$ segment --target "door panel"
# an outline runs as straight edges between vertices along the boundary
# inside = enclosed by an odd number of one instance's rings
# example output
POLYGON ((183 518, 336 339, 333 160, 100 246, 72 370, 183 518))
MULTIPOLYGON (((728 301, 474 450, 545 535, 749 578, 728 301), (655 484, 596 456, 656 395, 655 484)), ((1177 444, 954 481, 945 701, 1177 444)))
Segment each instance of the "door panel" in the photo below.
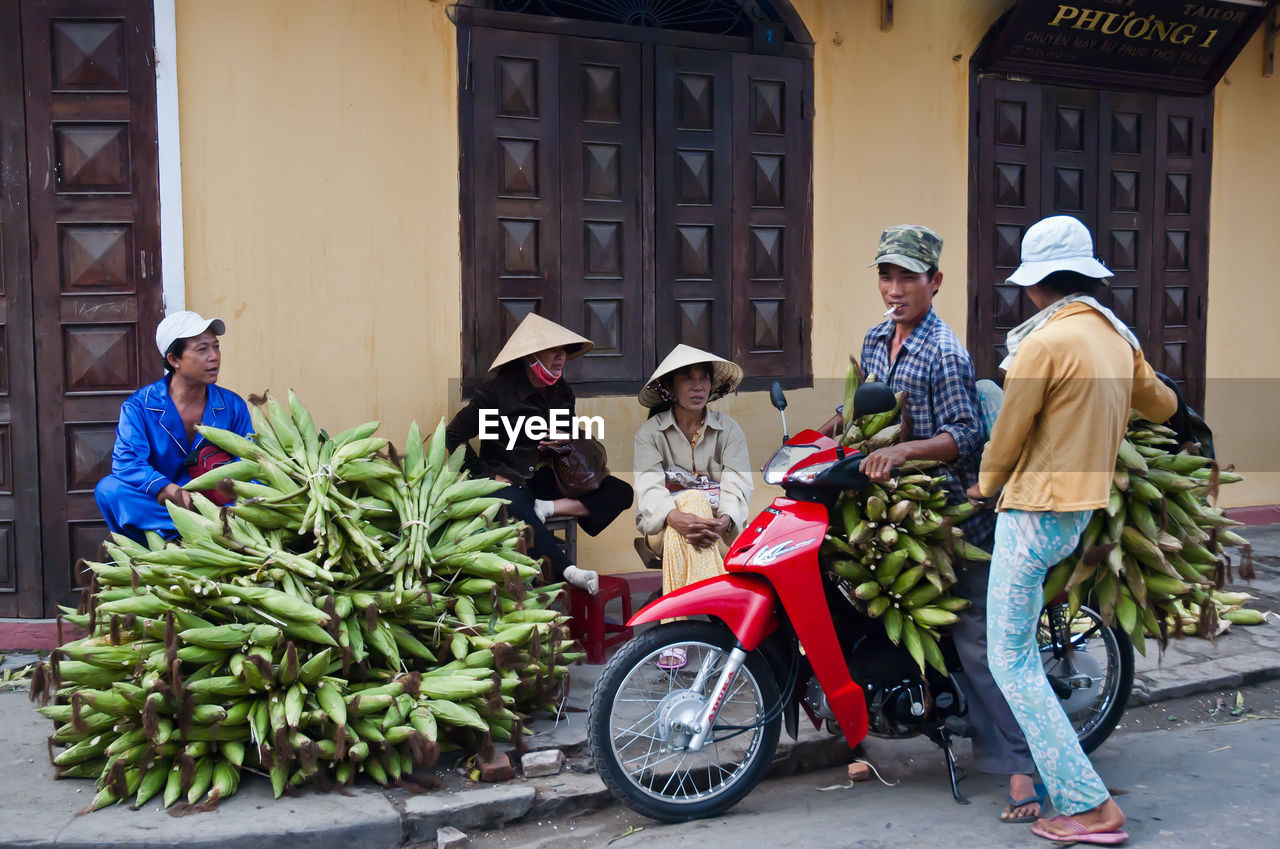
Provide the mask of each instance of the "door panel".
POLYGON ((1152 332, 1149 355, 1154 366, 1175 380, 1189 400, 1199 408, 1204 398, 1205 354, 1204 345, 1207 290, 1208 217, 1201 211, 1207 209, 1211 166, 1210 151, 1211 118, 1206 98, 1161 98, 1154 115, 1154 169, 1152 199, 1154 212, 1150 246, 1155 295, 1150 303, 1152 332))
POLYGON ((554 36, 515 33, 501 30, 475 29, 473 46, 474 126, 474 193, 472 223, 475 243, 475 300, 472 316, 478 374, 482 376, 507 338, 529 311, 572 327, 562 314, 559 293, 561 273, 559 126, 560 122, 557 41, 554 36))
POLYGON ((643 280, 644 266, 642 221, 644 185, 641 45, 622 42, 565 37, 559 43, 561 215, 561 264, 560 311, 566 325, 595 341, 595 349, 585 357, 570 362, 569 380, 638 381, 648 376, 643 366, 653 355, 645 350, 643 280))
POLYGON ((733 266, 733 146, 732 53, 658 46, 655 55, 655 264, 657 357, 662 358, 680 342, 719 353, 731 351, 732 270, 733 266))
POLYGON ((27 89, 27 144, 29 153, 31 256, 35 311, 37 389, 40 408, 40 472, 46 613, 67 600, 80 578, 73 565, 80 558, 93 556, 106 531, 91 493, 97 480, 109 470, 114 429, 122 399, 162 372, 153 340, 161 309, 153 52, 152 9, 150 0, 38 0, 22 5, 23 59, 27 89))
MULTIPOLYGON (((1041 99, 1018 84, 1000 80, 983 80, 981 91, 980 125, 977 131, 977 214, 975 253, 982 282, 974 288, 974 313, 970 320, 970 347, 979 376, 992 376, 1005 355, 1004 340, 1007 331, 1025 319, 1032 307, 1021 287, 1003 282, 1019 264, 1021 238, 1028 227, 1040 218, 1042 183, 1039 166, 1046 123, 1054 134, 1058 132, 1058 115, 1043 116, 1041 99)), ((1067 136, 1065 143, 1071 147, 1074 138, 1067 136)))
POLYGON ((734 53, 733 82, 733 234, 732 283, 734 318, 732 358, 752 377, 783 377, 801 374, 807 361, 805 323, 809 313, 805 242, 807 235, 802 225, 810 192, 811 171, 804 155, 806 126, 803 111, 803 66, 794 60, 734 53))
POLYGON ((1099 116, 1098 228, 1094 229, 1095 251, 1115 274, 1110 286, 1104 288, 1100 300, 1135 332, 1149 358, 1153 351, 1151 344, 1152 259, 1149 244, 1153 213, 1150 193, 1154 153, 1154 98, 1149 95, 1104 92, 1101 97, 1101 109, 1099 116))
POLYGON ((44 612, 40 563, 40 532, 39 477, 32 319, 32 295, 27 204, 26 145, 20 20, 18 0, 0 0, 0 617, 40 617, 44 612))

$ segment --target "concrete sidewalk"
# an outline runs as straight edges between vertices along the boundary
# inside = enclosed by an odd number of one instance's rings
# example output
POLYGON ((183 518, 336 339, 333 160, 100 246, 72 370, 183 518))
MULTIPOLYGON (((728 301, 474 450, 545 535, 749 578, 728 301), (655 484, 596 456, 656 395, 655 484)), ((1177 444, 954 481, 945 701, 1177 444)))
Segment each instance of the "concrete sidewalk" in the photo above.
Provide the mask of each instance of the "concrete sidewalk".
MULTIPOLYGON (((559 748, 567 754, 566 770, 556 776, 496 784, 476 784, 443 766, 420 778, 441 787, 417 796, 401 790, 385 790, 366 784, 328 795, 312 791, 275 801, 264 778, 246 775, 239 792, 214 812, 174 817, 153 802, 137 812, 119 806, 78 817, 95 792, 88 780, 54 781, 45 741, 52 725, 33 710, 24 692, 0 692, 0 726, 6 729, 0 748, 0 846, 45 847, 147 847, 151 849, 267 849, 287 839, 291 849, 338 846, 377 849, 431 843, 440 827, 451 825, 461 829, 494 828, 515 820, 551 820, 610 804, 612 798, 592 769, 586 751, 586 708, 601 666, 575 667, 567 711, 558 723, 545 716, 532 723, 531 750, 559 748)), ((1236 627, 1213 643, 1199 639, 1175 640, 1160 659, 1153 644, 1149 658, 1139 657, 1134 702, 1148 703, 1280 677, 1280 629, 1273 624, 1254 628, 1236 627)), ((774 774, 807 772, 848 761, 852 754, 843 741, 808 727, 797 741, 781 740, 774 774)), ((1280 525, 1248 527, 1259 578, 1243 588, 1260 597, 1252 606, 1280 611, 1280 525)), ((959 742, 961 761, 967 761, 966 742, 959 742)), ((22 660, 11 655, 6 667, 22 660)))

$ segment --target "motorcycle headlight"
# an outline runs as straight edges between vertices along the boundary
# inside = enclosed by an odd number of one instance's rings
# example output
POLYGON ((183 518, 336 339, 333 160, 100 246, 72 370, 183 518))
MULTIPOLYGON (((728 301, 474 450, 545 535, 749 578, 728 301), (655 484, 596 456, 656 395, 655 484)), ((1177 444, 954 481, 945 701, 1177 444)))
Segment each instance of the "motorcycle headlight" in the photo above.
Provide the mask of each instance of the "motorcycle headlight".
POLYGON ((837 461, 834 460, 807 466, 788 476, 786 480, 793 483, 811 483, 820 475, 835 465, 837 461))
POLYGON ((801 460, 820 449, 814 445, 783 445, 770 459, 761 470, 765 483, 772 485, 780 484, 786 476, 787 472, 801 460))

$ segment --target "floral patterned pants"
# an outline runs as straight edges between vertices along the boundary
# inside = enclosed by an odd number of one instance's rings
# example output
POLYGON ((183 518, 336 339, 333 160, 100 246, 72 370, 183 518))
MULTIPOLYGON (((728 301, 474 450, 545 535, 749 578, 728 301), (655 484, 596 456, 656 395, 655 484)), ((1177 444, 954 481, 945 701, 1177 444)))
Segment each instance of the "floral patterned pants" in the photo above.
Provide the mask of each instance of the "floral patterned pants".
POLYGON ((1055 809, 1070 816, 1096 807, 1109 799, 1109 792, 1079 744, 1077 734, 1047 680, 1037 647, 1037 631, 1043 604, 1043 583, 1048 570, 1073 552, 1093 511, 1059 512, 1034 512, 1011 510, 998 513, 988 589, 987 613, 988 659, 992 673, 1024 733, 1055 809))

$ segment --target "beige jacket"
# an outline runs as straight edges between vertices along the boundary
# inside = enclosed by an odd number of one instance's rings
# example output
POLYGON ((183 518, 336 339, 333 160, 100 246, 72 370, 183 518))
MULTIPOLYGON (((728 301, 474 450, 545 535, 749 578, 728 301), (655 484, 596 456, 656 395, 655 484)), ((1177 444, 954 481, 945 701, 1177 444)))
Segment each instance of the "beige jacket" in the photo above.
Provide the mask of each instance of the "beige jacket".
POLYGON ((1000 492, 998 510, 1085 511, 1106 507, 1119 447, 1125 433, 1131 408, 1144 418, 1161 423, 1176 411, 1176 395, 1159 380, 1139 349, 1135 351, 1100 313, 1084 303, 1072 303, 1063 308, 1041 328, 1024 339, 1006 375, 1003 404, 980 463, 979 484, 984 497, 1000 492))
POLYGON ((748 519, 749 502, 754 488, 745 434, 739 425, 728 416, 709 409, 702 438, 693 450, 675 420, 673 411, 663 412, 647 420, 637 432, 634 440, 635 488, 637 503, 636 525, 640 533, 647 535, 660 533, 665 525, 666 515, 675 508, 674 495, 665 487, 665 469, 670 466, 679 466, 696 474, 703 474, 720 483, 721 489, 716 518, 727 516, 734 522, 730 532, 740 531, 748 519))

